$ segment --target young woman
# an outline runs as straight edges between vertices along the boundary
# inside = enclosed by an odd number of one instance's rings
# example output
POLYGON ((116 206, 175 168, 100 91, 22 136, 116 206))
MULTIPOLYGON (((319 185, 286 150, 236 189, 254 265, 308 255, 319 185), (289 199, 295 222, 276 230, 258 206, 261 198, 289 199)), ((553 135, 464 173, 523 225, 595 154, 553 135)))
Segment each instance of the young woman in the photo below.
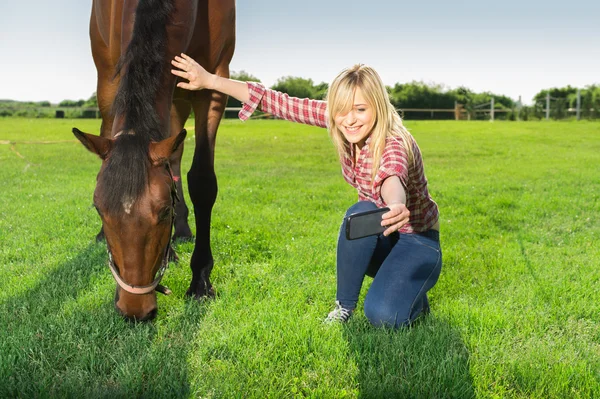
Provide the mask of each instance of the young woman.
POLYGON ((383 234, 348 241, 345 234, 345 217, 340 230, 337 249, 337 290, 336 307, 325 320, 346 322, 354 313, 365 274, 374 278, 364 303, 365 315, 373 325, 397 327, 408 325, 420 315, 430 312, 427 294, 437 281, 441 270, 442 260, 439 238, 438 207, 429 195, 420 150, 415 140, 403 125, 401 119, 390 102, 386 89, 378 74, 369 66, 357 65, 341 72, 329 86, 326 101, 294 98, 283 93, 267 89, 259 83, 234 81, 209 73, 191 58, 184 54, 174 58, 172 73, 188 81, 178 83, 178 87, 190 90, 211 89, 235 97, 244 104, 239 114, 240 119, 246 120, 259 105, 263 111, 291 121, 327 128, 338 151, 343 175, 346 181, 357 189, 359 201, 348 209, 346 215, 388 206, 390 210, 382 215, 381 225, 387 227, 383 234))

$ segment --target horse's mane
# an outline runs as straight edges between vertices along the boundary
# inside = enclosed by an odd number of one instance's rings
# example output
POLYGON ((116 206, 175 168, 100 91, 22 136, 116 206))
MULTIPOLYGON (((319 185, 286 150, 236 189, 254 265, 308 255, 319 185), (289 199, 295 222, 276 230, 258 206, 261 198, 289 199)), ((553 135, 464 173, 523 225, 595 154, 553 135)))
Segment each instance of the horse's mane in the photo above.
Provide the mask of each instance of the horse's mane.
POLYGON ((105 192, 105 206, 109 212, 119 214, 123 209, 123 202, 137 199, 148 184, 147 170, 149 161, 148 150, 150 142, 163 140, 168 132, 163 132, 160 120, 155 108, 155 104, 161 86, 166 60, 167 32, 166 27, 170 20, 170 16, 173 9, 173 0, 140 0, 136 10, 134 26, 131 40, 125 52, 121 55, 116 69, 121 78, 113 106, 113 114, 124 116, 123 134, 116 139, 114 147, 107 161, 106 168, 101 177, 105 192))

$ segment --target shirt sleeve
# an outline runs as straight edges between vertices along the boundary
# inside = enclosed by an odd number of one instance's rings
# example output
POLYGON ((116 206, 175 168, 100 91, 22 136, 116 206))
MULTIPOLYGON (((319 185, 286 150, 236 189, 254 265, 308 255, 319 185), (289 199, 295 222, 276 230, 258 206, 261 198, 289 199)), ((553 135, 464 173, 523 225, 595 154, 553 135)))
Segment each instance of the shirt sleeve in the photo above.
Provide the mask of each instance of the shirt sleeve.
POLYGON ((327 127, 327 108, 326 101, 316 100, 305 98, 290 97, 288 94, 265 88, 262 84, 254 82, 247 82, 249 93, 249 101, 243 105, 242 109, 239 113, 239 118, 246 121, 259 105, 262 111, 283 119, 306 124, 314 126, 327 127))
POLYGON ((248 119, 254 112, 259 105, 264 95, 266 88, 262 84, 251 82, 247 82, 248 91, 249 95, 249 101, 243 104, 243 106, 238 115, 240 120, 244 121, 248 119))
POLYGON ((408 163, 407 154, 402 144, 397 140, 402 140, 399 138, 389 138, 383 153, 380 165, 374 181, 373 188, 374 198, 384 200, 381 197, 381 188, 386 178, 393 176, 398 176, 405 190, 408 200, 408 163))

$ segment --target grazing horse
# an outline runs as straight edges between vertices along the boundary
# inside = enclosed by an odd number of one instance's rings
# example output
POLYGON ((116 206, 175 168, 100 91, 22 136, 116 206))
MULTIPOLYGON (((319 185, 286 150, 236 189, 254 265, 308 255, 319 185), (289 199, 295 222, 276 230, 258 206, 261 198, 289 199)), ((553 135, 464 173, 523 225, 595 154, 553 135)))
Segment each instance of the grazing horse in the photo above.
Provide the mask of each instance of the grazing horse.
POLYGON ((156 291, 165 292, 166 288, 159 284, 170 257, 174 256, 171 250, 171 238, 191 238, 192 234, 187 221, 188 209, 183 199, 180 166, 186 132, 183 127, 193 107, 195 118, 195 150, 191 167, 187 175, 189 194, 194 207, 196 227, 196 240, 191 262, 192 278, 186 295, 196 298, 215 295, 209 277, 214 264, 209 239, 211 214, 217 193, 217 183, 214 168, 214 152, 217 129, 224 111, 227 97, 219 93, 209 91, 191 92, 176 88, 176 77, 170 73, 170 60, 183 52, 193 57, 209 71, 227 77, 235 43, 235 0, 93 0, 90 33, 92 52, 97 71, 97 97, 102 120, 100 137, 73 129, 75 135, 88 150, 99 156, 102 161, 94 194, 94 204, 102 220, 102 229, 98 237, 106 237, 110 268, 117 282, 114 307, 126 318, 137 321, 154 319, 157 312, 156 291))

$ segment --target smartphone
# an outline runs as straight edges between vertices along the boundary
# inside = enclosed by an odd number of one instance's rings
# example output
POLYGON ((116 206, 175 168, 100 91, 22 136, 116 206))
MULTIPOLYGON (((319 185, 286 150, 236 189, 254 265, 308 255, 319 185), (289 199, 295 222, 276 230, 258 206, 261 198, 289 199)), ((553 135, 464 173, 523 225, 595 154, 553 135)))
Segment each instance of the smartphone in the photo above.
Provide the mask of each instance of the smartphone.
POLYGON ((346 237, 348 240, 352 240, 368 236, 380 234, 388 228, 381 225, 382 215, 390 210, 389 208, 385 207, 379 209, 362 212, 357 212, 346 217, 346 237))

